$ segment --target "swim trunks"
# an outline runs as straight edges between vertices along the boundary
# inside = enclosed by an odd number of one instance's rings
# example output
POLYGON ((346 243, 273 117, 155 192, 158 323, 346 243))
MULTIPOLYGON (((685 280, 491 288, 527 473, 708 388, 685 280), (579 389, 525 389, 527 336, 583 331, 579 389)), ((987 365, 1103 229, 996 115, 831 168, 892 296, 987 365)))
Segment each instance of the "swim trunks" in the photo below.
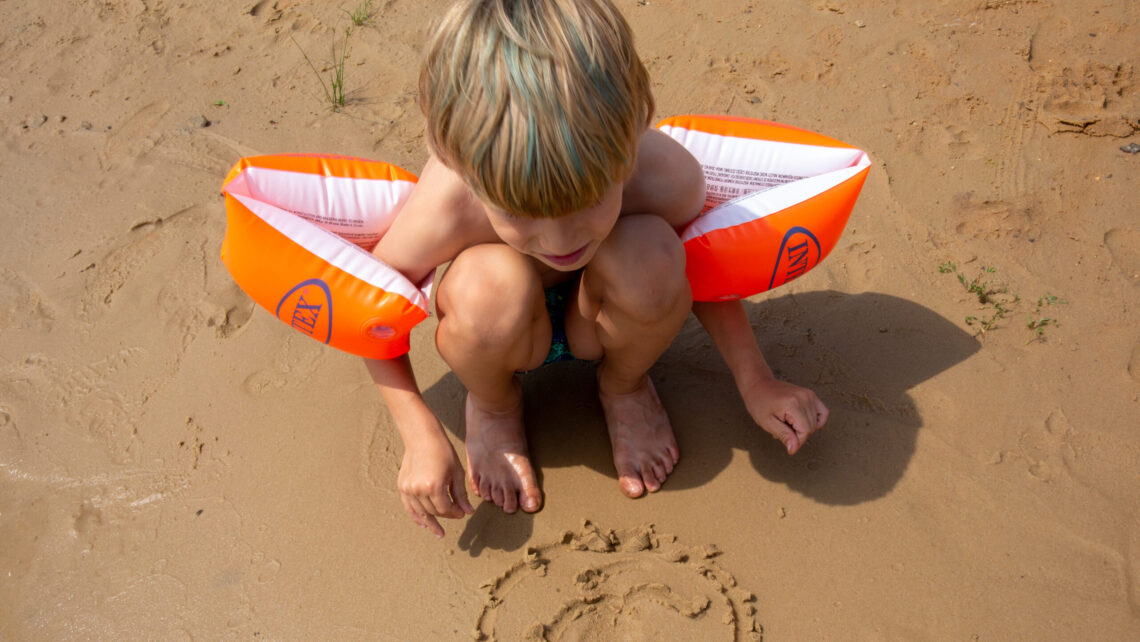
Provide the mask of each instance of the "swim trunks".
POLYGON ((575 360, 575 356, 571 353, 565 329, 565 315, 568 302, 573 293, 576 279, 566 281, 544 289, 545 303, 551 324, 552 332, 551 344, 543 365, 560 361, 575 360))

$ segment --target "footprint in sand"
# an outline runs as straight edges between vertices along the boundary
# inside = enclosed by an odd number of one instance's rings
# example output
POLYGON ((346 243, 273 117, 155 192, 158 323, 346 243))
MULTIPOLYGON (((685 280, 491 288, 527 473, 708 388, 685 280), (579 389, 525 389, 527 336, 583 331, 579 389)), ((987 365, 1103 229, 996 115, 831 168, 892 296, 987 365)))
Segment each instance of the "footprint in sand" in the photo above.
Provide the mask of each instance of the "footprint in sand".
POLYGON ((236 284, 231 283, 224 286, 211 298, 211 302, 216 304, 213 314, 206 321, 207 327, 213 327, 218 338, 225 339, 234 336, 247 325, 255 310, 255 305, 236 284))
POLYGON ((43 294, 31 283, 12 271, 0 268, 0 331, 12 329, 36 330, 45 331, 50 330, 55 319, 55 313, 51 304, 43 294))
POLYGON ((51 460, 65 466, 66 455, 60 447, 62 443, 89 439, 103 444, 114 462, 130 462, 139 417, 145 400, 157 390, 140 366, 147 352, 139 347, 115 351, 96 361, 82 364, 36 355, 0 367, 0 455, 17 463, 25 456, 52 453, 51 460), (22 433, 16 424, 16 417, 26 429, 22 433))
POLYGON ((1092 62, 1086 62, 1080 65, 1059 67, 1053 66, 1043 72, 1042 84, 1045 92, 1038 118, 1053 133, 1075 133, 1093 136, 1128 137, 1140 130, 1133 117, 1138 106, 1134 86, 1133 66, 1124 64, 1108 65, 1092 62))
POLYGON ((1028 473, 1039 481, 1047 482, 1061 474, 1069 474, 1073 464, 1080 455, 1074 441, 1074 435, 1066 415, 1058 409, 1051 412, 1040 429, 1025 431, 1018 439, 1018 456, 1027 466, 1028 473))
MULTIPOLYGON (((139 221, 123 232, 113 235, 92 253, 93 261, 83 270, 84 290, 77 316, 91 327, 104 327, 111 321, 138 325, 136 340, 141 340, 157 327, 166 335, 178 337, 179 357, 204 330, 211 330, 218 340, 236 336, 249 321, 255 306, 232 281, 217 261, 216 254, 220 239, 220 228, 206 224, 214 212, 203 203, 160 217, 139 221), (156 311, 156 318, 136 319, 133 311, 144 308, 156 311)), ((0 325, 3 321, 3 290, 0 286, 0 325)))
POLYGON ((159 123, 172 108, 170 101, 163 99, 145 105, 112 130, 112 134, 108 137, 100 159, 103 169, 108 170, 119 166, 125 161, 137 159, 154 147, 161 135, 159 123))
POLYGON ((736 580, 712 560, 721 553, 713 546, 685 546, 647 526, 618 531, 604 531, 586 520, 578 532, 567 531, 556 543, 528 548, 524 558, 482 586, 487 595, 473 634, 476 640, 538 640, 547 641, 591 639, 614 640, 676 639, 737 642, 762 639, 762 629, 755 619, 755 595, 736 586, 736 580))
POLYGON ((284 337, 273 358, 272 366, 258 370, 247 376, 243 384, 243 389, 253 397, 287 388, 303 386, 327 354, 326 346, 292 330, 283 330, 284 337))
POLYGON ((204 204, 177 211, 169 215, 137 222, 124 233, 114 234, 105 241, 105 247, 96 251, 98 258, 80 272, 85 273, 84 295, 79 308, 80 316, 89 321, 95 320, 108 312, 124 287, 130 284, 145 292, 134 292, 130 298, 159 298, 158 290, 176 279, 187 282, 201 281, 202 266, 205 261, 203 246, 210 240, 206 232, 210 211, 204 204))
POLYGON ((955 211, 951 220, 955 225, 954 232, 958 235, 980 240, 996 240, 1010 238, 1034 238, 1038 233, 1035 224, 1036 217, 1028 204, 1022 199, 1010 201, 982 199, 978 198, 972 193, 965 193, 955 196, 955 211))
POLYGON ((1108 231, 1104 237, 1104 243, 1109 251, 1113 263, 1133 285, 1140 285, 1140 234, 1133 230, 1124 228, 1115 228, 1108 231))

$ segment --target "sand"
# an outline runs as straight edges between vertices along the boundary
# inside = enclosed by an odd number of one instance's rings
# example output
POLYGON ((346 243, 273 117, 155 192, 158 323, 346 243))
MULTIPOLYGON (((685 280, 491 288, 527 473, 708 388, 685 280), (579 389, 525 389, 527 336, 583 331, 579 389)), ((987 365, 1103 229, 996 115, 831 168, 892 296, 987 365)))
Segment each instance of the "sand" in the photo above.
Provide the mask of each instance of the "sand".
MULTIPOLYGON (((706 334, 692 319, 652 372, 681 444, 682 462, 660 493, 633 502, 619 493, 588 364, 559 364, 526 378, 527 416, 547 504, 539 514, 508 516, 485 504, 436 541, 404 516, 394 485, 403 447, 361 361, 299 336, 248 301, 217 259, 225 222, 219 181, 240 155, 297 150, 379 158, 418 171, 425 158, 414 84, 424 40, 445 2, 377 1, 371 24, 353 31, 344 71, 347 105, 333 112, 301 51, 326 70, 355 4, 278 1, 185 4, 158 0, 6 1, 0 14, 0 215, 6 240, 0 248, 0 640, 213 639, 464 640, 482 633, 498 639, 671 639, 1130 640, 1140 638, 1140 235, 1137 223, 1140 156, 1120 149, 1140 140, 1140 96, 1136 74, 1140 5, 1126 0, 935 0, 621 1, 653 78, 659 114, 722 113, 771 119, 821 131, 867 150, 875 164, 840 245, 814 272, 745 304, 769 360, 782 376, 816 390, 832 410, 829 424, 792 458, 751 422, 706 334), (613 552, 574 549, 592 531, 613 552), (956 276, 989 292, 985 305, 956 276)), ((430 319, 414 335, 414 365, 427 397, 459 445, 463 435, 461 387, 434 351, 430 319)))

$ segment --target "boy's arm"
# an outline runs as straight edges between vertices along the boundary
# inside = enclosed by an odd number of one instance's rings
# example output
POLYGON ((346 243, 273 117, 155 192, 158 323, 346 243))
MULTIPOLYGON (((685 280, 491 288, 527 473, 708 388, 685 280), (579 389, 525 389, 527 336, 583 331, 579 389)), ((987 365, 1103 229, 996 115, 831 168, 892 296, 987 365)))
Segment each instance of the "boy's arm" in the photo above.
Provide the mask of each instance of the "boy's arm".
MULTIPOLYGON (((366 360, 366 365, 391 414, 404 446, 404 452, 397 483, 402 502, 413 521, 441 538, 444 532, 436 517, 459 518, 474 511, 467 498, 463 468, 439 420, 427 405, 416 382, 409 358, 405 355, 393 360, 366 360)), ((419 283, 436 267, 452 259, 464 248, 483 239, 485 232, 472 226, 468 210, 468 197, 462 184, 433 158, 427 163, 414 190, 398 216, 372 253, 414 282, 419 283)))
POLYGON ((762 354, 742 305, 739 301, 693 302, 694 313, 711 336, 733 375, 738 389, 752 418, 771 435, 782 442, 789 454, 796 454, 810 434, 823 426, 830 412, 813 391, 776 379, 762 354))
POLYGON ((397 485, 405 509, 414 522, 441 538, 445 534, 436 517, 459 518, 474 512, 466 493, 463 468, 438 419, 426 404, 416 382, 408 355, 389 360, 366 360, 366 365, 392 416, 404 446, 404 453, 398 476, 397 485))

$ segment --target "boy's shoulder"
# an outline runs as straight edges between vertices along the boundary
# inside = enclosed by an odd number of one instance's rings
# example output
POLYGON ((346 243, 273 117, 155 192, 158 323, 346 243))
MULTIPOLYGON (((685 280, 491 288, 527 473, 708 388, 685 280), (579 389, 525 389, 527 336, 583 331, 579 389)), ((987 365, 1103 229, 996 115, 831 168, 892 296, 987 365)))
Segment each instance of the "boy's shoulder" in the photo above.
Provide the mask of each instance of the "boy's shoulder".
POLYGON ((699 162, 679 143, 658 130, 650 128, 639 143, 635 167, 623 189, 622 214, 650 214, 660 216, 676 228, 681 228, 695 218, 705 202, 705 184, 703 171, 699 162))
POLYGON ((390 227, 374 250, 374 254, 416 283, 435 268, 453 259, 464 249, 475 244, 498 241, 480 204, 459 176, 433 157, 429 159, 421 172, 417 185, 390 227))

